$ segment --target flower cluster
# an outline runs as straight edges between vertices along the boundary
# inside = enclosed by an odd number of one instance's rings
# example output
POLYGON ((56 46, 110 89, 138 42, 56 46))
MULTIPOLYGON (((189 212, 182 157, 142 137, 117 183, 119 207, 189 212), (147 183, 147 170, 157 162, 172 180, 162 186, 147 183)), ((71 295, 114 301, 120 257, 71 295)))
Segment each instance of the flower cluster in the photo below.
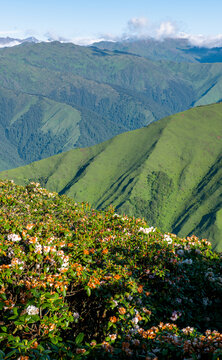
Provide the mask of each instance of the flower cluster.
POLYGON ((157 230, 153 227, 146 228, 140 227, 138 232, 140 233, 141 232, 145 234, 148 234, 156 231, 157 230))
POLYGON ((222 302, 222 273, 221 254, 212 252, 209 242, 196 237, 180 238, 170 233, 165 234, 153 227, 149 227, 144 220, 117 215, 112 208, 103 212, 93 210, 87 203, 77 204, 73 200, 48 192, 38 184, 31 183, 25 187, 17 186, 11 182, 0 182, 0 350, 0 358, 15 359, 79 359, 83 358, 144 359, 184 359, 194 357, 213 359, 222 355, 222 302))
POLYGON ((7 239, 9 240, 7 241, 17 242, 21 240, 21 236, 17 234, 8 234, 7 239))
POLYGON ((29 315, 38 315, 39 313, 39 309, 36 307, 32 305, 29 305, 26 310, 26 313, 29 315))

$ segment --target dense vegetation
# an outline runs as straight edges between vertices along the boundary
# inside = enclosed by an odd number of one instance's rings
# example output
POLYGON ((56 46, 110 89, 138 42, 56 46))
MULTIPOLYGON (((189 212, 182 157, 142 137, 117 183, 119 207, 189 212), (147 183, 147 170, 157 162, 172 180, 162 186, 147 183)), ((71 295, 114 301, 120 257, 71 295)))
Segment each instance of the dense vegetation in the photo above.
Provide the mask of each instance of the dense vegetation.
POLYGON ((2 89, 0 89, 0 165, 0 169, 16 167, 51 155, 57 153, 68 150, 74 147, 79 136, 79 128, 78 124, 81 119, 80 112, 65 104, 56 102, 39 96, 28 95, 23 93, 2 89))
POLYGON ((0 359, 34 359, 126 359, 130 358, 147 360, 154 359, 219 359, 222 354, 222 305, 221 301, 222 289, 222 273, 221 254, 212 252, 208 240, 200 240, 194 236, 185 239, 169 233, 164 234, 157 229, 148 226, 144 220, 120 216, 111 209, 105 212, 96 212, 86 203, 77 203, 67 197, 48 192, 33 182, 25 187, 15 185, 9 181, 0 183, 0 359))
POLYGON ((177 63, 166 61, 152 61, 144 57, 126 53, 101 50, 95 47, 82 47, 71 44, 54 43, 25 43, 17 47, 0 49, 0 145, 1 149, 0 170, 8 169, 37 160, 77 147, 91 146, 128 130, 137 129, 165 116, 188 109, 193 106, 221 101, 222 72, 222 64, 207 64, 177 63))
POLYGON ((143 217, 162 230, 174 232, 180 236, 196 235, 207 238, 213 243, 213 247, 222 250, 222 213, 221 202, 222 186, 221 182, 222 174, 222 103, 192 109, 155 122, 144 128, 120 135, 106 142, 90 148, 73 150, 20 168, 0 173, 1 178, 14 179, 17 184, 27 184, 31 181, 36 181, 51 191, 56 191, 80 201, 88 201, 96 208, 106 209, 110 204, 114 206, 119 213, 125 213, 132 216, 143 217))

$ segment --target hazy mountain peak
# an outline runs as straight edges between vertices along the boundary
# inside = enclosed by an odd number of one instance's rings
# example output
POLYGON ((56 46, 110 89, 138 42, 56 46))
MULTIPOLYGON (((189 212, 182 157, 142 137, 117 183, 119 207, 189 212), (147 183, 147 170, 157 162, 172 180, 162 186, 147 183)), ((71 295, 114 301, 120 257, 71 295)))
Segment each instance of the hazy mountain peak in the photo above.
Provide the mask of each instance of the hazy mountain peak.
POLYGON ((26 42, 38 43, 40 41, 34 37, 30 37, 23 39, 14 38, 8 37, 0 37, 0 48, 7 47, 11 47, 19 45, 26 42))

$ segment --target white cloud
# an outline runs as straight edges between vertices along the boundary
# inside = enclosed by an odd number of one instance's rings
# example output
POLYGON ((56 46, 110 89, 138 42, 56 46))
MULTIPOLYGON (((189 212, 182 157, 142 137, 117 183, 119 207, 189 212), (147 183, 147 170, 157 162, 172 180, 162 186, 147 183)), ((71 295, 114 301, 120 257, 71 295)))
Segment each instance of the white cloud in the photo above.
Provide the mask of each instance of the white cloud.
POLYGON ((129 20, 127 24, 128 26, 128 30, 131 32, 135 33, 143 31, 147 28, 148 23, 148 19, 144 17, 137 18, 135 17, 129 20))
POLYGON ((88 45, 92 45, 94 43, 104 41, 116 41, 112 39, 114 38, 108 38, 108 39, 105 37, 77 37, 70 40, 68 41, 71 42, 77 45, 82 45, 84 46, 88 45))
POLYGON ((157 28, 156 32, 157 38, 163 38, 176 37, 177 35, 177 29, 175 24, 174 24, 170 21, 165 21, 160 24, 159 28, 157 28))
MULTIPOLYGON (((71 42, 80 45, 90 45, 95 42, 104 41, 122 41, 130 39, 139 39, 154 38, 158 40, 162 40, 166 38, 178 38, 187 39, 191 45, 203 47, 222 47, 222 33, 214 36, 206 36, 202 34, 191 34, 187 32, 182 32, 180 28, 185 26, 175 21, 167 20, 163 21, 160 23, 153 23, 145 17, 132 17, 127 23, 123 33, 118 36, 110 34, 95 34, 91 36, 76 37, 70 38, 72 39, 65 38, 50 30, 44 34, 40 32, 38 33, 30 29, 25 30, 17 29, 0 31, 0 37, 10 37, 14 39, 23 39, 32 36, 34 36, 41 41, 50 41, 71 42)), ((15 41, 7 44, 6 46, 14 46, 20 44, 15 41)), ((1 48, 6 45, 1 44, 1 48)))
POLYGON ((206 47, 210 48, 215 47, 222 47, 222 34, 220 34, 213 36, 208 36, 201 34, 191 34, 184 32, 179 31, 179 27, 176 22, 169 21, 165 21, 161 23, 160 23, 159 27, 156 28, 154 32, 154 38, 156 38, 159 40, 167 38, 174 38, 187 39, 190 44, 194 46, 202 47, 206 47))
POLYGON ((0 44, 0 48, 9 47, 11 47, 16 46, 21 44, 22 43, 16 40, 15 41, 11 41, 7 43, 3 44, 0 44))
POLYGON ((153 38, 161 41, 167 38, 172 38, 186 39, 192 46, 207 47, 211 48, 214 47, 222 47, 222 33, 215 36, 205 36, 201 34, 196 35, 178 31, 177 25, 169 21, 166 22, 162 22, 158 27, 150 26, 147 32, 126 32, 119 36, 117 36, 110 34, 101 34, 90 37, 77 37, 67 40, 63 40, 56 38, 53 40, 58 40, 62 42, 71 42, 78 45, 84 45, 82 46, 90 45, 97 42, 104 41, 116 42, 117 41, 122 41, 130 39, 140 39, 153 38))
POLYGON ((219 34, 215 36, 205 36, 202 34, 195 35, 191 34, 181 34, 181 37, 188 39, 188 40, 192 45, 200 47, 205 47, 209 48, 216 47, 222 47, 222 34, 219 34))
POLYGON ((44 39, 48 41, 54 41, 67 42, 70 40, 68 39, 63 37, 54 32, 50 31, 46 32, 43 36, 43 40, 44 39))

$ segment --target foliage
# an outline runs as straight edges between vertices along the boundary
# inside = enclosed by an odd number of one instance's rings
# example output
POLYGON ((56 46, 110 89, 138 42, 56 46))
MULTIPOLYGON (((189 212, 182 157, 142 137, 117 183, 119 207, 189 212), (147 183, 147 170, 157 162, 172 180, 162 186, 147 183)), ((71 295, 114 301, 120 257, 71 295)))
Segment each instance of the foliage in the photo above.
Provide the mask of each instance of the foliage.
POLYGON ((117 215, 112 208, 104 212, 95 211, 86 203, 77 203, 66 197, 49 192, 36 183, 31 183, 25 187, 15 185, 10 181, 2 181, 0 193, 0 309, 0 359, 105 359, 183 359, 187 358, 216 359, 222 355, 222 314, 221 310, 222 274, 221 254, 212 252, 210 243, 206 240, 200 240, 194 236, 182 239, 173 234, 164 234, 152 227, 148 227, 144 220, 117 215))

